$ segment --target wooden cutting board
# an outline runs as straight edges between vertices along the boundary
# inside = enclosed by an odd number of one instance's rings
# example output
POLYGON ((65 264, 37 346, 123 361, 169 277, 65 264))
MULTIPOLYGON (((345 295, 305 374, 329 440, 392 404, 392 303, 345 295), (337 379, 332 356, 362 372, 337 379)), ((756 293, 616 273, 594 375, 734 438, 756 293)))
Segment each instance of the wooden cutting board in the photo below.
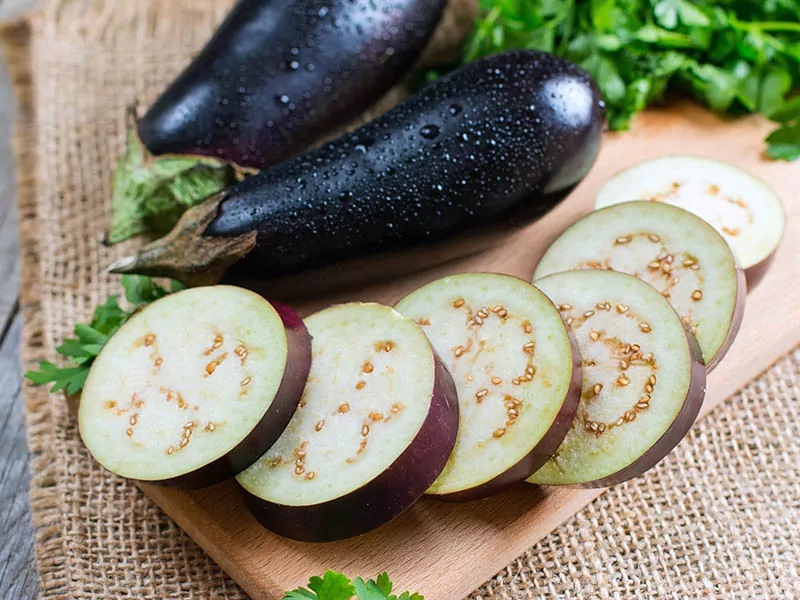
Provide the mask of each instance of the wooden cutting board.
MULTIPOLYGON (((281 599, 283 591, 306 584, 309 577, 330 568, 352 575, 374 576, 387 569, 398 589, 419 591, 429 600, 460 600, 601 493, 597 490, 582 491, 521 485, 494 498, 460 505, 423 500, 389 526, 355 540, 317 545, 288 541, 266 531, 248 514, 235 484, 229 483, 190 493, 150 487, 143 489, 254 598, 281 599)), ((685 104, 668 110, 652 111, 640 118, 630 132, 607 135, 600 158, 589 177, 563 204, 541 221, 511 236, 488 252, 401 279, 324 298, 297 307, 305 314, 332 301, 373 300, 391 304, 413 288, 445 274, 468 271, 496 271, 529 279, 543 250, 568 224, 591 209, 596 190, 616 171, 647 158, 671 154, 695 154, 726 160, 766 179, 784 200, 789 217, 789 228, 771 272, 748 297, 745 321, 733 349, 709 378, 704 415, 800 342, 800 200, 800 163, 770 162, 763 157, 763 138, 771 125, 756 117, 724 122, 695 105, 685 104)))

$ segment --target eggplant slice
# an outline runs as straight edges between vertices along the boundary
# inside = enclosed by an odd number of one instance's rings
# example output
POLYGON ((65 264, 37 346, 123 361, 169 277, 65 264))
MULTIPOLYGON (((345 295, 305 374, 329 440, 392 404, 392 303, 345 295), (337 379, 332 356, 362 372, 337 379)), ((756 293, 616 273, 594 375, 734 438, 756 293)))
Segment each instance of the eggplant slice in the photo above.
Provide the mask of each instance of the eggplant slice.
POLYGON ((581 378, 578 354, 553 303, 534 286, 518 278, 496 274, 462 274, 437 280, 412 293, 397 304, 396 308, 416 320, 426 333, 452 374, 458 391, 460 423, 456 447, 442 474, 427 493, 442 500, 464 501, 484 497, 525 479, 543 465, 561 443, 570 427, 579 403, 581 378))
POLYGON ((717 365, 731 346, 743 319, 746 291, 744 276, 724 239, 714 228, 698 217, 680 208, 664 204, 642 201, 620 204, 591 213, 568 228, 548 249, 536 269, 534 280, 554 273, 576 269, 610 270, 631 274, 655 287, 673 306, 701 345, 709 371, 717 365))
POLYGON ((720 161, 690 156, 669 156, 642 162, 615 175, 599 190, 595 207, 600 208, 629 201, 646 200, 675 205, 696 214, 719 231, 731 247, 741 266, 745 269, 749 286, 754 287, 764 276, 785 232, 786 216, 780 200, 775 193, 765 182, 734 166, 720 161))
POLYGON ((688 432, 700 409, 705 395, 706 372, 699 346, 665 298, 652 287, 629 275, 606 271, 571 271, 555 274, 537 281, 536 285, 555 302, 577 341, 583 364, 583 390, 577 415, 565 440, 547 463, 527 481, 535 484, 601 487, 618 483, 639 475, 659 462, 688 432))
POLYGON ((79 406, 79 430, 84 443, 100 464, 116 474, 148 483, 190 488, 213 484, 232 476, 252 464, 275 442, 290 420, 300 400, 310 366, 312 342, 304 325, 294 311, 280 305, 273 305, 251 291, 226 286, 186 290, 155 301, 131 318, 108 342, 94 362, 86 382, 79 406))
POLYGON ((313 338, 313 365, 300 407, 280 440, 256 463, 237 477, 252 512, 268 529, 291 539, 317 542, 330 541, 360 535, 389 522, 414 503, 440 474, 454 446, 458 425, 458 406, 454 384, 421 329, 411 320, 385 305, 352 303, 333 307, 310 316, 305 322, 313 338))

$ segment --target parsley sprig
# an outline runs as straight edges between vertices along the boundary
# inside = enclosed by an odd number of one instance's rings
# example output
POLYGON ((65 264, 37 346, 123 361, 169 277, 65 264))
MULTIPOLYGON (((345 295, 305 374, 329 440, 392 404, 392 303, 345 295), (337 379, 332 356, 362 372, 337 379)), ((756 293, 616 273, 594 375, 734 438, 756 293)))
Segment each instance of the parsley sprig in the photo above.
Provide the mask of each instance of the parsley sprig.
POLYGON ((63 391, 68 395, 74 395, 82 389, 91 365, 111 336, 141 307, 182 288, 179 283, 173 282, 169 289, 157 284, 147 277, 139 276, 122 276, 122 283, 126 300, 130 305, 130 309, 126 310, 120 307, 117 296, 110 296, 103 305, 96 307, 90 324, 76 324, 74 328, 74 338, 65 339, 56 351, 66 359, 66 365, 61 367, 48 361, 40 361, 38 370, 28 371, 24 376, 36 385, 43 385, 52 383, 51 392, 63 391))
POLYGON ((463 62, 514 48, 537 49, 556 53, 577 63, 594 75, 608 105, 609 125, 613 130, 627 129, 632 117, 650 105, 661 102, 670 90, 690 94, 717 112, 735 114, 759 112, 781 125, 767 140, 767 153, 773 158, 791 160, 800 158, 800 100, 790 94, 800 86, 800 1, 785 0, 480 0, 480 15, 463 55, 463 62))
POLYGON ((415 593, 405 592, 398 596, 391 594, 393 586, 387 573, 385 572, 378 576, 376 580, 371 579, 366 581, 359 577, 351 581, 346 575, 329 570, 321 577, 311 577, 308 588, 299 588, 287 593, 282 600, 349 600, 354 597, 360 600, 424 600, 423 596, 415 593))

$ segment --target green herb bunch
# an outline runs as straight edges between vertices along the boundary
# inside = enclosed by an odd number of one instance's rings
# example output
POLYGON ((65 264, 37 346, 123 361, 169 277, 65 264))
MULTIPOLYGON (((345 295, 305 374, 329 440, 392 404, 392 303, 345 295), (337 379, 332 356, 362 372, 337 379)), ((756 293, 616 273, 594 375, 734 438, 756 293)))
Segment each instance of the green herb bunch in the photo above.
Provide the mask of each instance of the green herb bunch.
POLYGON ((82 389, 92 364, 103 347, 113 334, 141 307, 182 288, 178 282, 173 282, 168 289, 157 284, 147 277, 139 276, 122 276, 122 283, 126 299, 131 307, 127 310, 120 307, 117 296, 110 296, 103 305, 96 307, 90 324, 76 324, 74 328, 74 338, 65 339, 56 351, 66 359, 66 366, 59 366, 47 361, 40 361, 38 370, 26 372, 25 377, 35 384, 40 385, 52 383, 51 392, 63 391, 68 395, 75 395, 82 389))
POLYGON ((366 581, 359 577, 351 581, 346 575, 329 570, 321 577, 312 577, 309 583, 309 588, 299 588, 287 593, 282 600, 349 600, 354 597, 360 600, 424 600, 423 596, 415 593, 405 592, 398 596, 391 594, 393 586, 387 573, 385 572, 378 576, 376 580, 371 579, 366 581))
POLYGON ((760 113, 781 124, 769 137, 767 151, 770 157, 791 160, 800 158, 800 99, 790 95, 800 84, 800 1, 791 0, 480 0, 480 15, 463 55, 463 62, 514 48, 537 49, 562 55, 589 71, 596 79, 607 103, 611 130, 627 129, 633 116, 650 105, 662 101, 667 91, 688 92, 718 113, 760 113))

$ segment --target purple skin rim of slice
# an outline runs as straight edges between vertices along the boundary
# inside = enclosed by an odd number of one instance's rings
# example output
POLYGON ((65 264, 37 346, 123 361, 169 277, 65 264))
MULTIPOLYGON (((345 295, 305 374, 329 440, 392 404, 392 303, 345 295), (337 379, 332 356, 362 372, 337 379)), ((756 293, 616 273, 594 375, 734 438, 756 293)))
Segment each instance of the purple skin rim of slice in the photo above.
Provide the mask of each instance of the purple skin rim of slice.
POLYGON ((267 501, 243 489, 247 505, 257 520, 268 529, 284 537, 303 542, 329 542, 358 536, 378 528, 396 518, 420 498, 441 473, 455 445, 458 428, 458 405, 455 385, 448 371, 435 352, 435 376, 431 401, 427 416, 416 436, 401 454, 390 466, 362 487, 337 498, 319 504, 303 506, 288 506, 267 501))
MULTIPOLYGON (((747 274, 741 268, 737 268, 737 290, 733 313, 731 317, 731 324, 725 338, 713 358, 706 366, 707 372, 713 371, 719 364, 731 348, 737 336, 743 322, 748 288, 747 274)), ((690 332, 691 340, 696 341, 694 337, 690 332)), ((766 261, 772 261, 770 256, 766 261)))
POLYGON ((768 272, 775 258, 777 249, 761 261, 749 267, 744 270, 748 291, 752 291, 756 286, 760 284, 768 272))
POLYGON ((582 385, 582 360, 572 332, 567 331, 572 353, 572 375, 561 407, 546 433, 531 451, 516 464, 503 473, 476 487, 447 494, 427 495, 428 498, 444 502, 464 502, 482 499, 500 492, 523 481, 541 468, 554 454, 565 438, 571 427, 580 404, 582 385))
POLYGON ((763 279, 771 267, 776 255, 787 232, 788 222, 789 218, 786 207, 779 199, 780 206, 783 220, 781 233, 770 253, 760 261, 744 269, 748 292, 753 290, 763 279))
POLYGON ((290 422, 302 397, 311 365, 311 337, 303 322, 294 310, 280 303, 270 302, 284 324, 287 341, 287 357, 285 370, 279 387, 271 404, 260 420, 240 443, 223 456, 205 465, 187 473, 171 478, 159 480, 137 480, 142 484, 184 489, 195 489, 214 485, 234 476, 256 462, 278 439, 290 422))

